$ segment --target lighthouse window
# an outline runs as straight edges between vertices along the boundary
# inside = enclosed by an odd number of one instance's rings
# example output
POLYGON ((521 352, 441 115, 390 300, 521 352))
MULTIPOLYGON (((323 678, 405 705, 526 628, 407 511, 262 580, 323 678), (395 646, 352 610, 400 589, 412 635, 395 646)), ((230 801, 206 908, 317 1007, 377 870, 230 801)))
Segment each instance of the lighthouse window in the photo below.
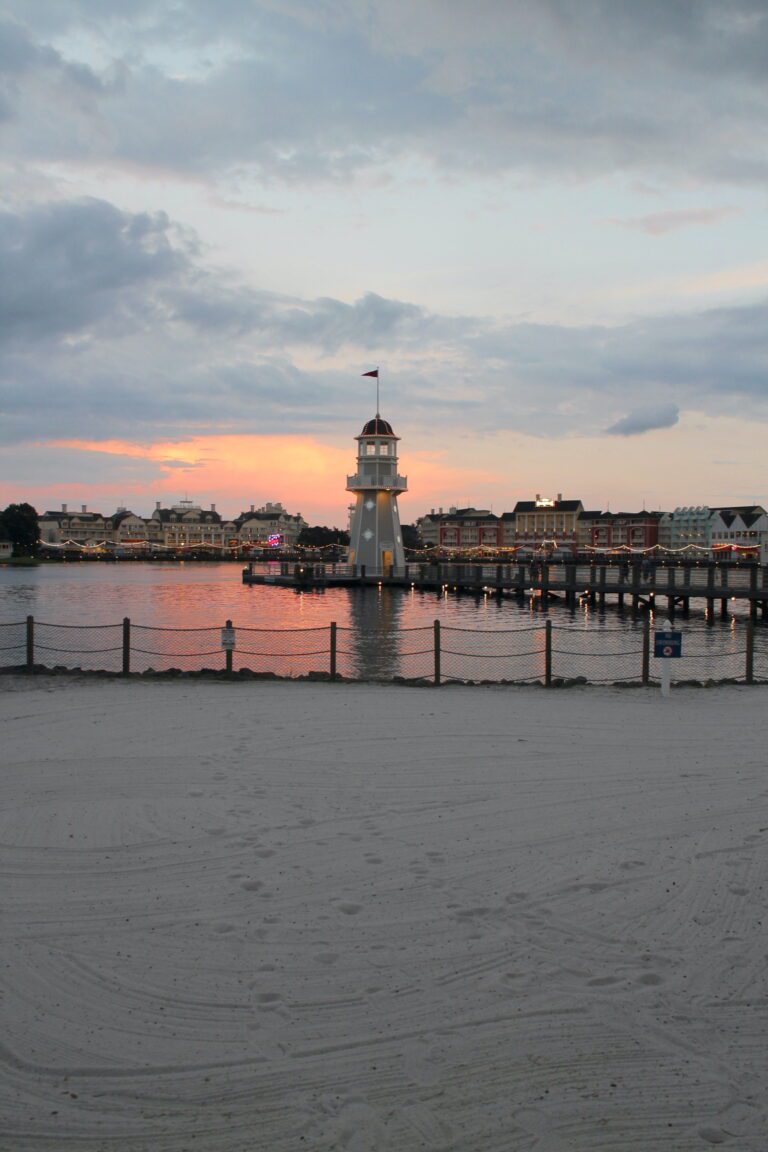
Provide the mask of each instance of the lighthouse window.
POLYGON ((374 455, 376 452, 376 447, 375 443, 371 442, 366 442, 366 451, 367 455, 374 455))
POLYGON ((389 444, 380 444, 379 451, 381 455, 388 455, 389 451, 389 444))

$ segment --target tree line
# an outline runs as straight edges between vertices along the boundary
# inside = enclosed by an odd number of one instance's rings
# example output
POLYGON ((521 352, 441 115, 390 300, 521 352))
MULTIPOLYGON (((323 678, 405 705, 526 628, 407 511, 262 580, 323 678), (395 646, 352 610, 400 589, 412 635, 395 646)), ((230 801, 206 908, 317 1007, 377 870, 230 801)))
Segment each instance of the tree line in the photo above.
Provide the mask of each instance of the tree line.
POLYGON ((27 503, 11 503, 0 514, 0 540, 12 543, 14 557, 35 557, 37 553, 39 536, 38 525, 38 514, 35 508, 27 503))

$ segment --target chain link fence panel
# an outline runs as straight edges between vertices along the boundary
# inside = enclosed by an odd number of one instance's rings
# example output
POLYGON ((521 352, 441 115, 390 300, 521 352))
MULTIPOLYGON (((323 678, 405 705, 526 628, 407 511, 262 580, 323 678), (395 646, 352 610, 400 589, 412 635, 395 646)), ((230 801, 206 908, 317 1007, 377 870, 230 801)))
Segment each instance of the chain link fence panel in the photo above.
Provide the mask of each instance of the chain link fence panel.
POLYGON ((369 681, 387 681, 396 677, 411 680, 433 679, 434 671, 434 628, 423 626, 419 627, 391 630, 383 627, 368 629, 339 628, 337 632, 337 673, 347 679, 369 681))
POLYGON ((123 648, 122 625, 61 625, 34 621, 34 663, 49 668, 63 668, 70 670, 120 672, 122 665, 122 652, 123 648))
POLYGON ((754 664, 753 669, 755 682, 768 683, 768 637, 765 637, 763 643, 755 644, 754 653, 754 664))
POLYGON ((641 682, 643 667, 643 634, 639 633, 634 635, 623 631, 606 629, 588 633, 584 630, 552 628, 552 681, 581 679, 595 683, 641 682))
POLYGON ((0 668, 8 669, 22 667, 26 665, 26 621, 12 623, 0 623, 0 668))
POLYGON ((545 674, 545 630, 541 627, 522 628, 514 630, 474 630, 442 626, 441 631, 441 673, 444 680, 511 682, 543 682, 545 674))
POLYGON ((151 672, 221 670, 226 666, 220 640, 221 628, 173 629, 131 625, 130 634, 130 670, 137 672, 151 672))
POLYGON ((236 631, 237 646, 233 653, 233 670, 246 669, 262 675, 267 674, 291 678, 313 675, 321 676, 330 675, 330 631, 328 627, 293 629, 259 629, 238 627, 236 631))

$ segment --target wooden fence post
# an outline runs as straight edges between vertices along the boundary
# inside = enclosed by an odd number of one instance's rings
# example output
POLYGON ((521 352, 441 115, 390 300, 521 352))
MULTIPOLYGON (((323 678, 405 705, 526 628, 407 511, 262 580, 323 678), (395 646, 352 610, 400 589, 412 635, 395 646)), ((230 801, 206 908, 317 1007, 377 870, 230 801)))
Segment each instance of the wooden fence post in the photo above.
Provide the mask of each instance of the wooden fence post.
POLYGON ((123 618, 123 637, 122 660, 122 676, 128 676, 130 672, 130 618, 123 618))
POLYGON ((551 687, 552 681, 552 623, 550 619, 545 622, 545 687, 551 687))
POLYGON ((337 674, 337 625, 335 621, 330 622, 330 679, 335 682, 337 674))
MULTIPOLYGON (((226 671, 227 675, 231 675, 233 671, 233 652, 232 648, 226 648, 225 653, 226 671)), ((226 629, 233 629, 232 621, 228 619, 225 625, 226 629)))
POLYGON ((34 621, 33 616, 28 615, 26 619, 26 670, 29 674, 34 672, 34 621))
POLYGON ((434 682, 435 686, 439 686, 441 682, 441 645, 440 624, 440 620, 434 620, 434 682))
POLYGON ((649 681, 650 659, 650 617, 646 616, 644 621, 643 632, 642 663, 642 670, 641 677, 643 685, 648 685, 649 681))

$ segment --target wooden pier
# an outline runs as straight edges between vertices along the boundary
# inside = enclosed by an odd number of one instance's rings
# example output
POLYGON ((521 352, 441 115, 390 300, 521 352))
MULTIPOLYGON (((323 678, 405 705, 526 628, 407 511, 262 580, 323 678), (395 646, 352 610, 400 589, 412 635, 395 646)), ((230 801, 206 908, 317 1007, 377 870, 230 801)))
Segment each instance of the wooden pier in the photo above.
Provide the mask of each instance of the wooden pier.
POLYGON ((585 600, 602 608, 609 602, 636 612, 652 610, 673 618, 676 613, 688 614, 693 600, 705 601, 707 619, 713 623, 718 606, 721 619, 728 619, 732 602, 747 602, 751 618, 768 618, 768 567, 754 563, 700 562, 693 564, 661 562, 596 563, 529 561, 522 563, 460 563, 443 561, 407 563, 403 568, 373 575, 358 567, 342 564, 292 563, 247 566, 243 571, 244 584, 273 585, 302 589, 333 587, 380 586, 411 588, 434 592, 449 590, 466 593, 538 598, 543 607, 556 598, 571 606, 585 600))

